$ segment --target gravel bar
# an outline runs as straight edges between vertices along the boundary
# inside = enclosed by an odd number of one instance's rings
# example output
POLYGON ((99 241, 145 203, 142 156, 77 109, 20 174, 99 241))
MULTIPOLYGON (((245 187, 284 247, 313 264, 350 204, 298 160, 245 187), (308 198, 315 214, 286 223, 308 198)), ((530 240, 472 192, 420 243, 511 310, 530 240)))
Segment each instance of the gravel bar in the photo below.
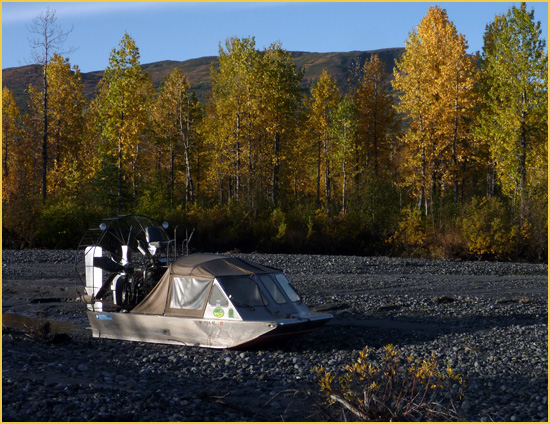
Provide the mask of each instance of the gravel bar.
POLYGON ((37 250, 20 251, 2 250, 3 326, 2 347, 3 421, 321 421, 355 419, 350 413, 337 413, 322 406, 313 366, 320 365, 335 373, 342 372, 345 365, 354 362, 362 348, 369 345, 380 358, 386 344, 393 343, 403 355, 427 358, 432 354, 466 378, 465 397, 456 407, 459 418, 468 421, 548 421, 548 269, 546 264, 449 261, 370 257, 264 254, 235 254, 283 270, 306 303, 314 310, 330 312, 336 317, 323 328, 283 345, 265 346, 255 350, 217 350, 99 339, 92 339, 85 314, 85 307, 76 301, 78 282, 73 268, 79 252, 71 251, 37 250), (18 328, 17 317, 27 316, 36 324, 49 320, 57 337, 45 341, 30 330, 18 328), (14 324, 6 324, 9 318, 15 319, 14 324))

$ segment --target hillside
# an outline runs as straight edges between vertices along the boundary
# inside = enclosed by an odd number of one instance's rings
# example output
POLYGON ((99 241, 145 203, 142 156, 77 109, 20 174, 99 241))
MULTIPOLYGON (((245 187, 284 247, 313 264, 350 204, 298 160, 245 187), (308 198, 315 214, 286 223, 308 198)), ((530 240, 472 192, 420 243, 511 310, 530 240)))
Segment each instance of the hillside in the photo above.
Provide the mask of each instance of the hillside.
MULTIPOLYGON (((305 71, 302 86, 307 89, 315 81, 319 78, 322 70, 326 68, 329 72, 335 76, 340 87, 344 87, 349 76, 351 68, 361 67, 372 54, 377 54, 386 65, 386 70, 391 73, 396 59, 400 58, 405 48, 390 48, 372 51, 335 52, 331 53, 292 52, 291 53, 297 68, 305 71)), ((151 76, 156 88, 158 88, 165 77, 175 68, 179 68, 188 78, 199 99, 204 100, 210 88, 210 71, 211 65, 218 66, 216 55, 183 61, 174 61, 168 60, 146 64, 142 64, 143 70, 151 76)), ((30 83, 39 87, 41 83, 41 71, 39 65, 28 65, 19 67, 2 69, 2 85, 12 91, 20 108, 26 109, 26 91, 30 83)), ((97 85, 103 75, 103 71, 96 71, 81 74, 84 85, 84 91, 87 98, 93 98, 97 85)))

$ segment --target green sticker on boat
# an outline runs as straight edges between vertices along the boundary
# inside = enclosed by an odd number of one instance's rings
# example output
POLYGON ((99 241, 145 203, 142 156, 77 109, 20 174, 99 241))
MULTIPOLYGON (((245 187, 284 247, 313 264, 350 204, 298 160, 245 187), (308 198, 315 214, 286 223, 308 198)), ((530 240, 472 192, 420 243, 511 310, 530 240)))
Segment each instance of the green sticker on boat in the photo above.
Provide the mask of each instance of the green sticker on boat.
POLYGON ((234 312, 233 308, 230 308, 228 312, 228 317, 230 318, 234 318, 234 312))
POLYGON ((216 318, 220 318, 224 316, 224 311, 221 307, 217 307, 213 310, 213 314, 216 318))

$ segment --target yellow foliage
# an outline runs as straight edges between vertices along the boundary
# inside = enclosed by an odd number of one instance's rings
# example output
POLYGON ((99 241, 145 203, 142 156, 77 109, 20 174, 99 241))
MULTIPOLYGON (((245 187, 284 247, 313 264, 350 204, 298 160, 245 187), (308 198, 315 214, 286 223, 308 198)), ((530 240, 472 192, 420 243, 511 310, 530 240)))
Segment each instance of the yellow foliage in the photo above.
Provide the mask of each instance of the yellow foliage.
POLYGON ((415 248, 422 247, 426 241, 426 231, 422 213, 419 209, 410 207, 404 209, 402 212, 402 216, 398 224, 398 229, 386 242, 390 244, 395 244, 407 248, 415 248))
POLYGON ((337 378, 323 367, 314 367, 321 392, 326 396, 328 405, 334 405, 337 401, 363 421, 424 420, 444 417, 448 418, 455 396, 459 399, 462 397, 463 378, 448 366, 443 371, 433 353, 426 359, 416 361, 411 357, 403 358, 397 348, 391 344, 385 346, 379 366, 373 366, 370 357, 374 350, 367 347, 360 353, 355 363, 345 366, 345 373, 337 378), (438 408, 432 407, 438 404, 438 408))
POLYGON ((488 255, 496 257, 506 257, 515 253, 520 246, 527 244, 532 236, 532 224, 527 220, 520 224, 513 221, 512 215, 505 203, 497 197, 475 197, 464 211, 462 221, 462 230, 467 241, 469 252, 481 256, 488 255))
POLYGON ((405 53, 394 69, 394 89, 404 92, 396 109, 410 119, 410 127, 403 140, 408 158, 403 164, 406 168, 404 185, 410 187, 421 205, 428 204, 427 198, 434 201, 446 190, 452 186, 457 197, 458 185, 462 183, 470 162, 475 151, 469 143, 471 129, 469 122, 474 115, 477 99, 474 89, 477 78, 475 62, 467 53, 467 44, 464 36, 458 33, 453 23, 449 21, 445 10, 437 6, 430 8, 418 27, 410 33, 405 53))

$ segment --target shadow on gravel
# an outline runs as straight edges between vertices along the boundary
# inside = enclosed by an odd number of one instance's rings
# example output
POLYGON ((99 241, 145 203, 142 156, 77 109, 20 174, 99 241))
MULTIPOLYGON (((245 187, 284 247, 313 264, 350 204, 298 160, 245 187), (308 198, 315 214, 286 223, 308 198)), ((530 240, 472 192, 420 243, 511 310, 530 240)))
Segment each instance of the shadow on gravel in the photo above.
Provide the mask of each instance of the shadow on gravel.
POLYGON ((298 339, 292 339, 283 345, 272 347, 264 347, 264 349, 271 350, 283 349, 289 351, 313 351, 324 352, 336 350, 361 350, 366 346, 374 348, 382 347, 388 344, 400 345, 407 344, 420 344, 430 342, 443 336, 451 334, 472 333, 498 328, 505 328, 510 326, 543 324, 547 324, 547 317, 528 314, 513 314, 505 316, 490 317, 482 316, 472 316, 460 318, 435 318, 431 319, 401 316, 397 319, 364 316, 360 318, 335 318, 323 327, 298 339))
POLYGON ((467 412, 470 421, 479 421, 479 417, 487 417, 486 421, 503 422, 517 421, 522 422, 535 421, 548 422, 548 408, 547 404, 548 388, 547 374, 534 377, 516 373, 512 376, 504 376, 500 373, 497 377, 484 375, 467 379, 465 394, 465 398, 470 401, 471 407, 467 412), (485 395, 480 397, 478 402, 473 400, 479 396, 480 387, 484 387, 485 395), (516 405, 523 405, 518 409, 516 405))

